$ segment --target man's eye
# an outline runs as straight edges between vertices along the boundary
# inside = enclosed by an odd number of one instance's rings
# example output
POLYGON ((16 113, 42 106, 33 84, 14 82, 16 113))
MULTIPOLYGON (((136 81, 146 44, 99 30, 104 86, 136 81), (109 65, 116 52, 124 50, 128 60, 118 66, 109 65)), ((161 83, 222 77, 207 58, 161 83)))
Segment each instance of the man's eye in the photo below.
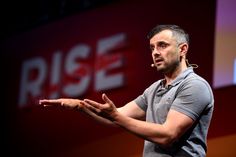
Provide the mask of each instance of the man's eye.
POLYGON ((154 47, 150 47, 150 50, 153 51, 154 51, 154 47))
POLYGON ((164 43, 160 43, 159 46, 161 48, 166 48, 167 46, 168 45, 164 43))

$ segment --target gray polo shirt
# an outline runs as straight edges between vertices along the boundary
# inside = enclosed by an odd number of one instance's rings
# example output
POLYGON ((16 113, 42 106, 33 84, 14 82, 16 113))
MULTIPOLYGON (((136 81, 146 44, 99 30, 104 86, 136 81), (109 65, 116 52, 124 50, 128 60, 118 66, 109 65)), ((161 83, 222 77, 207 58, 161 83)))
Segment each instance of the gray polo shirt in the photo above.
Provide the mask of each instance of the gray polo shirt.
POLYGON ((142 109, 146 112, 146 121, 161 124, 165 122, 167 115, 170 109, 172 109, 182 113, 192 118, 195 122, 193 126, 177 141, 168 149, 164 149, 158 146, 159 145, 149 141, 145 141, 143 153, 143 157, 168 157, 172 156, 176 157, 179 156, 183 157, 187 156, 202 157, 206 156, 207 145, 206 144, 207 134, 211 119, 213 111, 214 101, 212 90, 207 81, 198 75, 193 71, 192 67, 189 67, 178 76, 171 84, 164 88, 164 79, 158 81, 154 83, 145 90, 143 94, 139 96, 134 100, 138 105, 142 109))

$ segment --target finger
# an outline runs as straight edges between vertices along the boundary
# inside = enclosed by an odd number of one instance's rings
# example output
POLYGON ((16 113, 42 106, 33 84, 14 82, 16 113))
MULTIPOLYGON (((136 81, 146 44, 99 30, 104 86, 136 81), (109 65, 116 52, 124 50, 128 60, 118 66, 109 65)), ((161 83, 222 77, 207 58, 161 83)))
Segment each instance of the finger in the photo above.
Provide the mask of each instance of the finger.
POLYGON ((113 104, 113 103, 104 92, 102 95, 102 99, 107 103, 109 104, 113 104))
POLYGON ((101 111, 100 109, 96 108, 93 106, 92 106, 88 103, 84 101, 81 101, 81 103, 84 107, 85 105, 85 108, 89 109, 90 111, 94 111, 98 113, 102 112, 101 111))
POLYGON ((39 100, 39 104, 42 105, 46 106, 57 105, 62 105, 62 102, 60 100, 56 99, 46 99, 42 100, 39 100))
POLYGON ((57 99, 42 99, 44 100, 39 100, 40 105, 41 104, 50 103, 54 104, 52 103, 61 103, 61 101, 57 99))
POLYGON ((88 99, 84 99, 84 103, 85 102, 94 107, 100 109, 101 108, 101 104, 95 101, 88 99))

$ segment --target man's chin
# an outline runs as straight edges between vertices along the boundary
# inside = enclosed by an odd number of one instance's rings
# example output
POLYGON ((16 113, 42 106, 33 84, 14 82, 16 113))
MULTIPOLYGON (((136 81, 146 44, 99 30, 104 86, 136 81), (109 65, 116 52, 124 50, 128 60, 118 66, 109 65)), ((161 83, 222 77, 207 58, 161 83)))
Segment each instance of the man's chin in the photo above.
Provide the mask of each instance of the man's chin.
POLYGON ((162 72, 162 74, 165 70, 165 68, 161 66, 156 66, 158 72, 162 72))

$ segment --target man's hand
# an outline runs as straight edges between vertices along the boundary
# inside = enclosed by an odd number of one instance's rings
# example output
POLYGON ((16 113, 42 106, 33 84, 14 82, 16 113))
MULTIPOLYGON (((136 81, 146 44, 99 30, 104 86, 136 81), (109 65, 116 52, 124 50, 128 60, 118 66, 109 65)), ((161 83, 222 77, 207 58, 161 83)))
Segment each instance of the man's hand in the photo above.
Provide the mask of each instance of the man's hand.
POLYGON ((40 99, 39 104, 45 107, 60 107, 74 110, 78 110, 88 115, 99 122, 112 126, 117 126, 112 122, 113 120, 113 116, 112 118, 113 113, 114 113, 118 112, 115 106, 109 98, 104 94, 102 96, 103 100, 107 103, 103 104, 101 104, 91 100, 85 99, 84 101, 77 99, 59 98, 61 99, 47 99, 41 100, 40 99))
POLYGON ((60 108, 60 106, 67 109, 75 109, 77 110, 82 108, 81 100, 77 99, 71 99, 62 98, 58 99, 47 99, 39 100, 39 104, 44 106, 45 107, 56 106, 54 107, 59 106, 60 108))
POLYGON ((110 120, 113 121, 114 118, 117 112, 118 112, 116 107, 112 101, 105 95, 107 94, 103 94, 102 97, 102 98, 105 103, 103 104, 87 99, 86 99, 81 103, 87 108, 90 110, 91 110, 98 115, 110 120))

